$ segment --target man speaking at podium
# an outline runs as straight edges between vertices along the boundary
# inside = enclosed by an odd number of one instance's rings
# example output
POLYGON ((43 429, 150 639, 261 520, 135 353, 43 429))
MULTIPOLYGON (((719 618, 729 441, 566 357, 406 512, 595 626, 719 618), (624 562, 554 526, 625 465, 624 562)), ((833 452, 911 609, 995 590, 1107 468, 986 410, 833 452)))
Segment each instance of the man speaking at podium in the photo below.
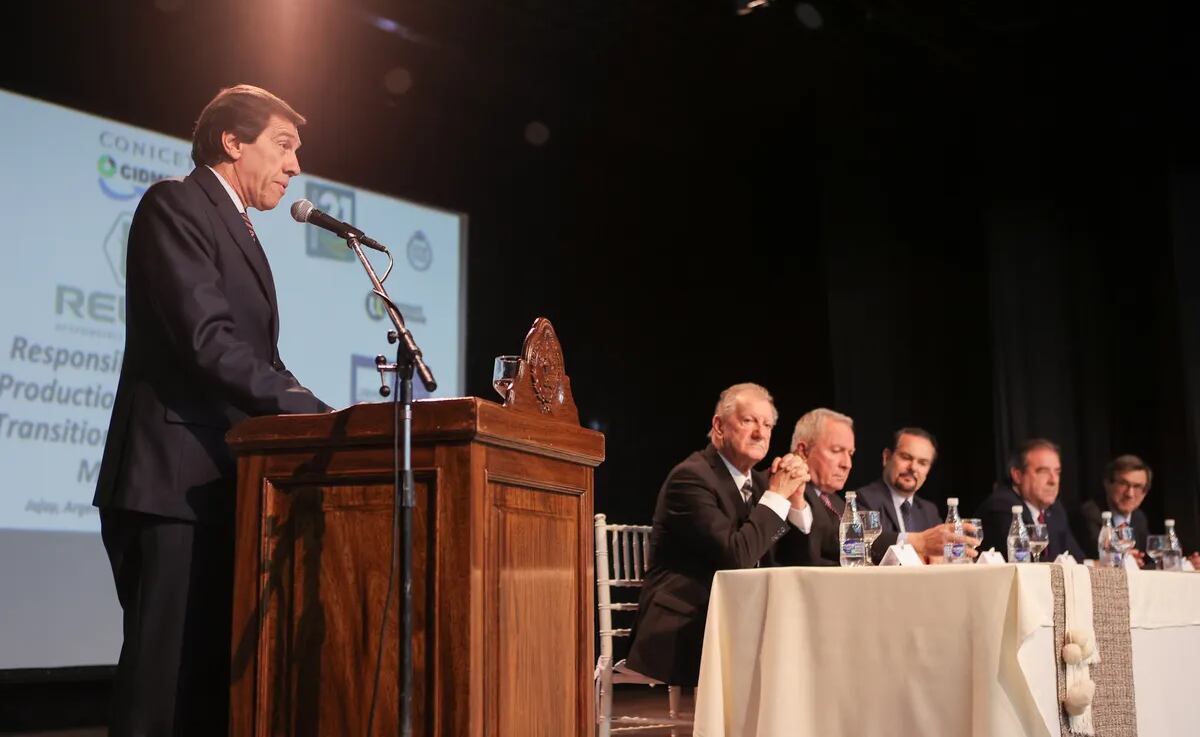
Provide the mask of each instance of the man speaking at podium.
POLYGON ((194 171, 184 179, 159 182, 147 190, 134 215, 128 237, 126 349, 94 501, 100 509, 101 530, 123 612, 123 643, 113 687, 112 737, 227 733, 236 466, 223 437, 233 424, 247 417, 285 413, 317 413, 331 410, 287 371, 278 354, 279 315, 272 273, 246 209, 270 210, 279 203, 291 178, 299 174, 299 126, 306 121, 285 102, 262 88, 241 85, 223 90, 201 111, 193 136, 194 171))

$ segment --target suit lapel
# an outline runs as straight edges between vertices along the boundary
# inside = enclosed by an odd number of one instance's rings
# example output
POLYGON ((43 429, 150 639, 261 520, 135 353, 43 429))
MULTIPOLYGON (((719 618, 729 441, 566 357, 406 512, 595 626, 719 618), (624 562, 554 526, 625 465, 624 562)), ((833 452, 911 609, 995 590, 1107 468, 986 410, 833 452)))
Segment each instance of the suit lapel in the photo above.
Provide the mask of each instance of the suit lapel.
MULTIPOLYGON (((818 513, 828 520, 832 521, 835 516, 830 514, 829 510, 821 500, 820 493, 813 484, 809 483, 805 492, 808 503, 814 507, 814 516, 818 513)), ((844 501, 836 494, 830 494, 830 501, 838 518, 844 509, 844 501)))
MULTIPOLYGON (((730 511, 735 518, 742 519, 748 515, 749 509, 741 497, 741 493, 715 446, 709 445, 704 451, 718 481, 718 495, 723 499, 725 508, 730 511)), ((756 493, 761 494, 756 488, 756 493)))
POLYGON ((1048 532, 1049 544, 1043 558, 1052 560, 1061 553, 1070 551, 1069 539, 1070 535, 1070 529, 1065 511, 1061 504, 1057 501, 1045 510, 1045 516, 1048 532))
MULTIPOLYGON (((809 483, 805 491, 806 499, 813 511, 813 522, 812 533, 810 537, 810 549, 813 557, 836 563, 838 559, 838 536, 839 520, 832 515, 823 503, 815 486, 809 483)), ((831 501, 836 511, 840 499, 836 494, 831 496, 831 501)))
POLYGON ((247 260, 272 310, 272 323, 273 337, 277 341, 279 325, 277 317, 278 311, 277 298, 272 273, 264 251, 259 243, 252 238, 240 213, 234 205, 227 192, 215 174, 205 166, 199 166, 188 176, 197 183, 216 208, 221 220, 230 236, 238 246, 247 260))
MULTIPOLYGON (((924 521, 924 527, 920 531, 927 530, 942 523, 943 520, 939 518, 936 507, 931 501, 928 505, 922 503, 919 508, 921 512, 921 516, 924 521)), ((914 494, 913 500, 918 499, 914 494)))
POLYGON ((1028 506, 1018 493, 1010 486, 1007 491, 1011 498, 1011 505, 1019 505, 1022 510, 1022 519, 1025 525, 1033 524, 1034 520, 1028 506))
POLYGON ((893 530, 900 531, 900 523, 890 490, 884 483, 881 493, 882 502, 880 505, 880 510, 886 518, 890 520, 893 530))

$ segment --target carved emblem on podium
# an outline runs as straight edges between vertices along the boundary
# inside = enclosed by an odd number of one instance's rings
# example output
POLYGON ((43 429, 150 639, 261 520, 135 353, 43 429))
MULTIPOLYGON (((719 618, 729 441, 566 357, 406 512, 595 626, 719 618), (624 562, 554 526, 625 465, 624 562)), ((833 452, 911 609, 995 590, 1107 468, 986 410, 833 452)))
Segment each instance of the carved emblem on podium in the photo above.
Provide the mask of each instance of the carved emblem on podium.
POLYGON ((563 372, 561 349, 548 320, 532 334, 532 338, 527 349, 527 357, 532 383, 541 413, 549 413, 553 401, 561 396, 563 372))
POLYGON ((505 406, 518 411, 533 412, 556 419, 578 423, 578 412, 570 388, 570 382, 565 370, 562 349, 552 324, 545 317, 538 317, 524 340, 521 364, 517 378, 507 396, 505 406))

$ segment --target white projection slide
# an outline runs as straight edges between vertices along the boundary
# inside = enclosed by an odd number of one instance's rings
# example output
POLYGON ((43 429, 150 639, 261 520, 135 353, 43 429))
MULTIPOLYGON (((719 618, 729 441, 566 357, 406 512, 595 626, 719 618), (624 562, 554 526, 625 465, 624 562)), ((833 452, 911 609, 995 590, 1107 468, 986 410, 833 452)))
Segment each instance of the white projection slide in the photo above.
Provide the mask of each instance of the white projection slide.
MULTIPOLYGON (((0 307, 0 528, 97 531, 98 518, 90 503, 121 363, 124 337, 124 251, 129 223, 143 191, 160 178, 186 176, 191 170, 190 143, 0 91, 0 115, 6 135, 0 138, 0 196, 9 208, 4 234, 8 245, 0 307)), ((334 217, 355 224, 391 249, 396 263, 386 285, 440 383, 436 396, 454 396, 461 392, 463 364, 463 281, 465 217, 306 175, 294 178, 281 205, 271 212, 249 211, 272 264, 281 310, 281 357, 303 383, 336 408, 362 401, 380 401, 374 355, 394 351, 385 341, 389 323, 355 255, 333 234, 290 219, 290 203, 303 197, 334 217)), ((384 255, 368 251, 381 276, 387 264, 384 255)))

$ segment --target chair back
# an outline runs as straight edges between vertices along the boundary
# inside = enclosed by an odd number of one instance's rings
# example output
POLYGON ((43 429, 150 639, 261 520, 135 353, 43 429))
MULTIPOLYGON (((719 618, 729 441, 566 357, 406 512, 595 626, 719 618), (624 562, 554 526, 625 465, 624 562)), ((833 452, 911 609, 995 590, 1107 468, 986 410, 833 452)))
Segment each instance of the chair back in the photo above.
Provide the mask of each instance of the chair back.
POLYGON ((650 543, 651 525, 608 524, 603 513, 594 516, 595 543, 595 563, 600 650, 596 670, 597 737, 609 737, 614 733, 652 729, 668 730, 672 737, 678 734, 679 726, 690 730, 691 720, 680 713, 680 688, 668 685, 668 715, 666 719, 641 716, 612 716, 613 683, 636 683, 651 686, 666 685, 650 677, 625 669, 623 661, 613 663, 613 637, 629 637, 632 629, 613 627, 613 612, 636 612, 637 602, 612 602, 612 588, 640 589, 650 564, 650 543))
POLYGON ((614 637, 629 637, 631 628, 614 628, 612 612, 617 611, 633 612, 637 609, 637 602, 612 602, 612 587, 640 588, 650 563, 649 542, 651 527, 647 525, 608 524, 604 514, 596 514, 594 519, 595 539, 595 564, 599 626, 600 656, 611 661, 614 637))

